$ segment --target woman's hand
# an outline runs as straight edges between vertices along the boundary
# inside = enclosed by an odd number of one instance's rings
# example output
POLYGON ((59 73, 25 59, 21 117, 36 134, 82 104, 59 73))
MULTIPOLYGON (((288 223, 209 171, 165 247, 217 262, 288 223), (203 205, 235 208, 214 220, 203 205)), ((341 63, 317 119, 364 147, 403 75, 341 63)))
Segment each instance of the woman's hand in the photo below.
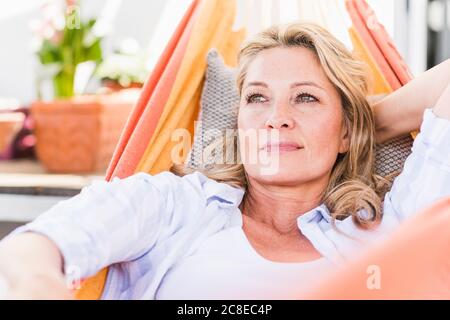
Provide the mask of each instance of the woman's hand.
POLYGON ((70 300, 75 298, 68 289, 65 279, 59 275, 45 274, 27 274, 29 275, 24 275, 11 284, 5 279, 4 280, 5 284, 3 293, 0 292, 0 299, 17 300, 63 300, 70 300))
POLYGON ((0 299, 73 299, 73 296, 65 279, 63 272, 63 260, 60 252, 53 242, 45 236, 33 233, 24 233, 12 237, 5 240, 0 243, 0 299))
MULTIPOLYGON (((422 74, 404 86, 379 101, 375 102, 372 106, 374 114, 376 130, 376 139, 378 143, 382 143, 391 139, 419 129, 423 118, 423 113, 425 108, 431 108, 438 105, 440 98, 448 105, 450 98, 446 98, 449 94, 445 95, 446 90, 450 83, 450 59, 449 59, 422 74)), ((434 112, 442 113, 442 111, 445 107, 434 108, 434 112)), ((447 114, 449 113, 447 107, 447 114)))

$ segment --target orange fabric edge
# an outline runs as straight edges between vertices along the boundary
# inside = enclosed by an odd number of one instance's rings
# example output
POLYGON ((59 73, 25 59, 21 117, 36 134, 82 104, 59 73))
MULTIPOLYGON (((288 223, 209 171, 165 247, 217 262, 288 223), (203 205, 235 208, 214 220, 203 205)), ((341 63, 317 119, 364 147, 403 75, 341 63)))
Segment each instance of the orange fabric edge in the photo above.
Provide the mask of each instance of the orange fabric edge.
POLYGON ((392 92, 392 89, 387 82, 382 73, 370 54, 370 53, 366 47, 353 27, 350 27, 348 31, 352 42, 354 47, 354 51, 356 55, 367 63, 371 71, 371 75, 373 76, 371 86, 370 95, 374 95, 390 93, 392 92))
POLYGON ((104 268, 95 275, 94 276, 83 281, 80 288, 74 292, 74 295, 77 300, 96 300, 100 299, 102 293, 105 285, 108 272, 108 268, 104 268))
POLYGON ((135 171, 151 172, 154 164, 160 156, 171 137, 172 132, 176 129, 185 129, 176 126, 181 116, 192 111, 188 109, 198 89, 203 83, 204 74, 206 69, 206 54, 209 48, 219 46, 225 42, 231 32, 231 26, 235 16, 235 2, 231 1, 223 2, 219 0, 204 1, 195 26, 188 46, 187 53, 180 68, 179 75, 171 93, 170 97, 159 120, 155 133, 149 143, 147 144, 146 149, 135 171), (216 32, 211 35, 211 28, 216 32))
POLYGON ((393 41, 382 24, 378 20, 375 13, 365 0, 354 0, 356 9, 366 23, 367 29, 372 36, 386 60, 402 85, 404 85, 413 79, 413 76, 408 66, 401 55, 398 51, 393 41))
POLYGON ((346 8, 349 14, 355 29, 363 41, 363 42, 368 49, 377 64, 381 70, 386 80, 389 84, 392 89, 396 90, 400 88, 401 84, 397 77, 390 66, 387 62, 381 51, 367 29, 367 27, 362 18, 359 14, 355 6, 354 2, 350 0, 346 0, 346 8))
MULTIPOLYGON (((110 180, 113 175, 121 177, 126 176, 126 173, 130 170, 124 170, 132 167, 132 163, 120 163, 120 160, 123 159, 123 152, 127 149, 129 141, 142 115, 145 110, 150 99, 164 72, 167 68, 170 61, 178 46, 179 55, 183 55, 185 49, 179 47, 179 43, 183 36, 186 38, 186 30, 189 24, 193 19, 194 12, 198 6, 199 0, 194 0, 180 22, 155 66, 147 81, 145 83, 138 101, 132 111, 123 130, 114 152, 106 173, 106 180, 110 180)), ((183 41, 182 46, 186 44, 183 41)))

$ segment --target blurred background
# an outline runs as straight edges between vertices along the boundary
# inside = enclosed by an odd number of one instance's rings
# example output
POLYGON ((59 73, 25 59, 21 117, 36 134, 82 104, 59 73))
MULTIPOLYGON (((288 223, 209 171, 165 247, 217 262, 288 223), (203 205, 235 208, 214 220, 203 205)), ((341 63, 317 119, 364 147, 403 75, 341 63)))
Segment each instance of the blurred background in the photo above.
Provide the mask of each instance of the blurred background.
MULTIPOLYGON (((102 179, 128 115, 138 97, 143 84, 191 1, 185 0, 0 0, 0 238, 15 226, 30 220, 57 202, 76 194, 94 179, 102 179)), ((413 74, 417 75, 450 57, 450 0, 368 0, 379 20, 385 27, 413 74)), ((238 0, 238 10, 235 23, 236 29, 245 25, 249 35, 274 23, 307 20, 312 15, 337 21, 332 15, 339 14, 330 6, 331 0, 238 0)), ((351 46, 346 30, 348 19, 343 18, 336 23, 335 33, 341 33, 340 39, 351 46)))
MULTIPOLYGON (((190 1, 184 0, 154 0, 150 1, 140 0, 121 1, 117 0, 83 0, 80 4, 82 18, 94 18, 102 20, 102 30, 98 30, 104 37, 102 44, 104 58, 111 56, 115 51, 121 49, 131 53, 142 50, 150 61, 147 70, 158 56, 169 36, 190 1)), ((31 103, 37 96, 36 83, 37 63, 34 51, 37 45, 36 33, 45 36, 45 27, 40 25, 45 19, 56 22, 63 11, 50 8, 51 4, 65 1, 27 0, 0 0, 0 39, 2 46, 0 53, 0 96, 18 100, 20 104, 31 103)), ((370 0, 369 3, 376 12, 378 17, 392 36, 399 50, 415 74, 419 73, 450 56, 450 2, 446 0, 370 0)), ((266 3, 273 4, 277 2, 292 5, 295 1, 284 0, 274 1, 253 1, 254 12, 261 11, 266 3)))

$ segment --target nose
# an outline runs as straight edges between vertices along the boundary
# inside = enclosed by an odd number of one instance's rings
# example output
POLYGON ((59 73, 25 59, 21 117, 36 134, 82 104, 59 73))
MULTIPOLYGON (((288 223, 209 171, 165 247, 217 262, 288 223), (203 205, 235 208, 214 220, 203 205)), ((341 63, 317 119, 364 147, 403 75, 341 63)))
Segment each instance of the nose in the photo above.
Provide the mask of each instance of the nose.
POLYGON ((290 107, 285 104, 282 103, 275 105, 272 112, 266 122, 265 127, 268 129, 278 129, 278 130, 282 128, 291 129, 294 127, 294 123, 295 123, 290 113, 289 108, 290 107))

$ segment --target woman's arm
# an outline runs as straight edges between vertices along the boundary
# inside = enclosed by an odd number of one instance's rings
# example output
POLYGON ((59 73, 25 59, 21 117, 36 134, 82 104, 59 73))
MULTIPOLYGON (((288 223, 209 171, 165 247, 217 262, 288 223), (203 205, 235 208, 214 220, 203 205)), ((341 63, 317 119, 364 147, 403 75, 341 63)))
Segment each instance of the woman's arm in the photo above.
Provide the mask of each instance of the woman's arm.
POLYGON ((384 204, 384 212, 383 221, 387 217, 395 217, 397 221, 402 221, 412 215, 444 197, 450 197, 450 85, 448 85, 436 103, 433 109, 427 108, 423 114, 423 120, 420 127, 420 131, 413 143, 412 152, 406 160, 401 174, 395 178, 394 182, 390 191, 386 194, 384 204))
MULTIPOLYGON (((376 139, 378 143, 382 143, 390 139, 419 129, 423 116, 424 109, 433 107, 437 104, 439 99, 447 99, 443 93, 450 83, 450 59, 442 63, 425 72, 404 86, 373 105, 373 109, 376 126, 376 139)), ((448 114, 441 111, 446 108, 444 106, 434 110, 438 116, 448 114)))
POLYGON ((55 244, 49 239, 44 236, 33 233, 24 233, 8 239, 0 243, 0 276, 5 283, 6 287, 6 292, 0 294, 0 298, 17 299, 72 299, 73 297, 67 286, 62 269, 63 265, 62 256, 55 244))
POLYGON ((63 273, 76 273, 68 275, 77 277, 75 281, 89 277, 105 267, 115 263, 134 260, 149 251, 155 244, 163 230, 171 231, 179 226, 174 223, 182 223, 182 217, 172 217, 173 210, 168 211, 166 198, 171 194, 171 188, 178 180, 167 174, 151 175, 140 173, 123 179, 114 179, 110 182, 102 181, 95 181, 89 186, 83 188, 80 194, 60 202, 42 214, 35 220, 15 230, 0 242, 0 273, 11 288, 21 288, 18 293, 8 293, 9 296, 19 295, 34 296, 46 293, 42 290, 47 286, 55 287, 56 292, 67 291, 63 273))
POLYGON ((433 107, 433 111, 438 117, 448 119, 450 120, 450 83, 446 88, 443 93, 439 98, 434 108, 433 107))

